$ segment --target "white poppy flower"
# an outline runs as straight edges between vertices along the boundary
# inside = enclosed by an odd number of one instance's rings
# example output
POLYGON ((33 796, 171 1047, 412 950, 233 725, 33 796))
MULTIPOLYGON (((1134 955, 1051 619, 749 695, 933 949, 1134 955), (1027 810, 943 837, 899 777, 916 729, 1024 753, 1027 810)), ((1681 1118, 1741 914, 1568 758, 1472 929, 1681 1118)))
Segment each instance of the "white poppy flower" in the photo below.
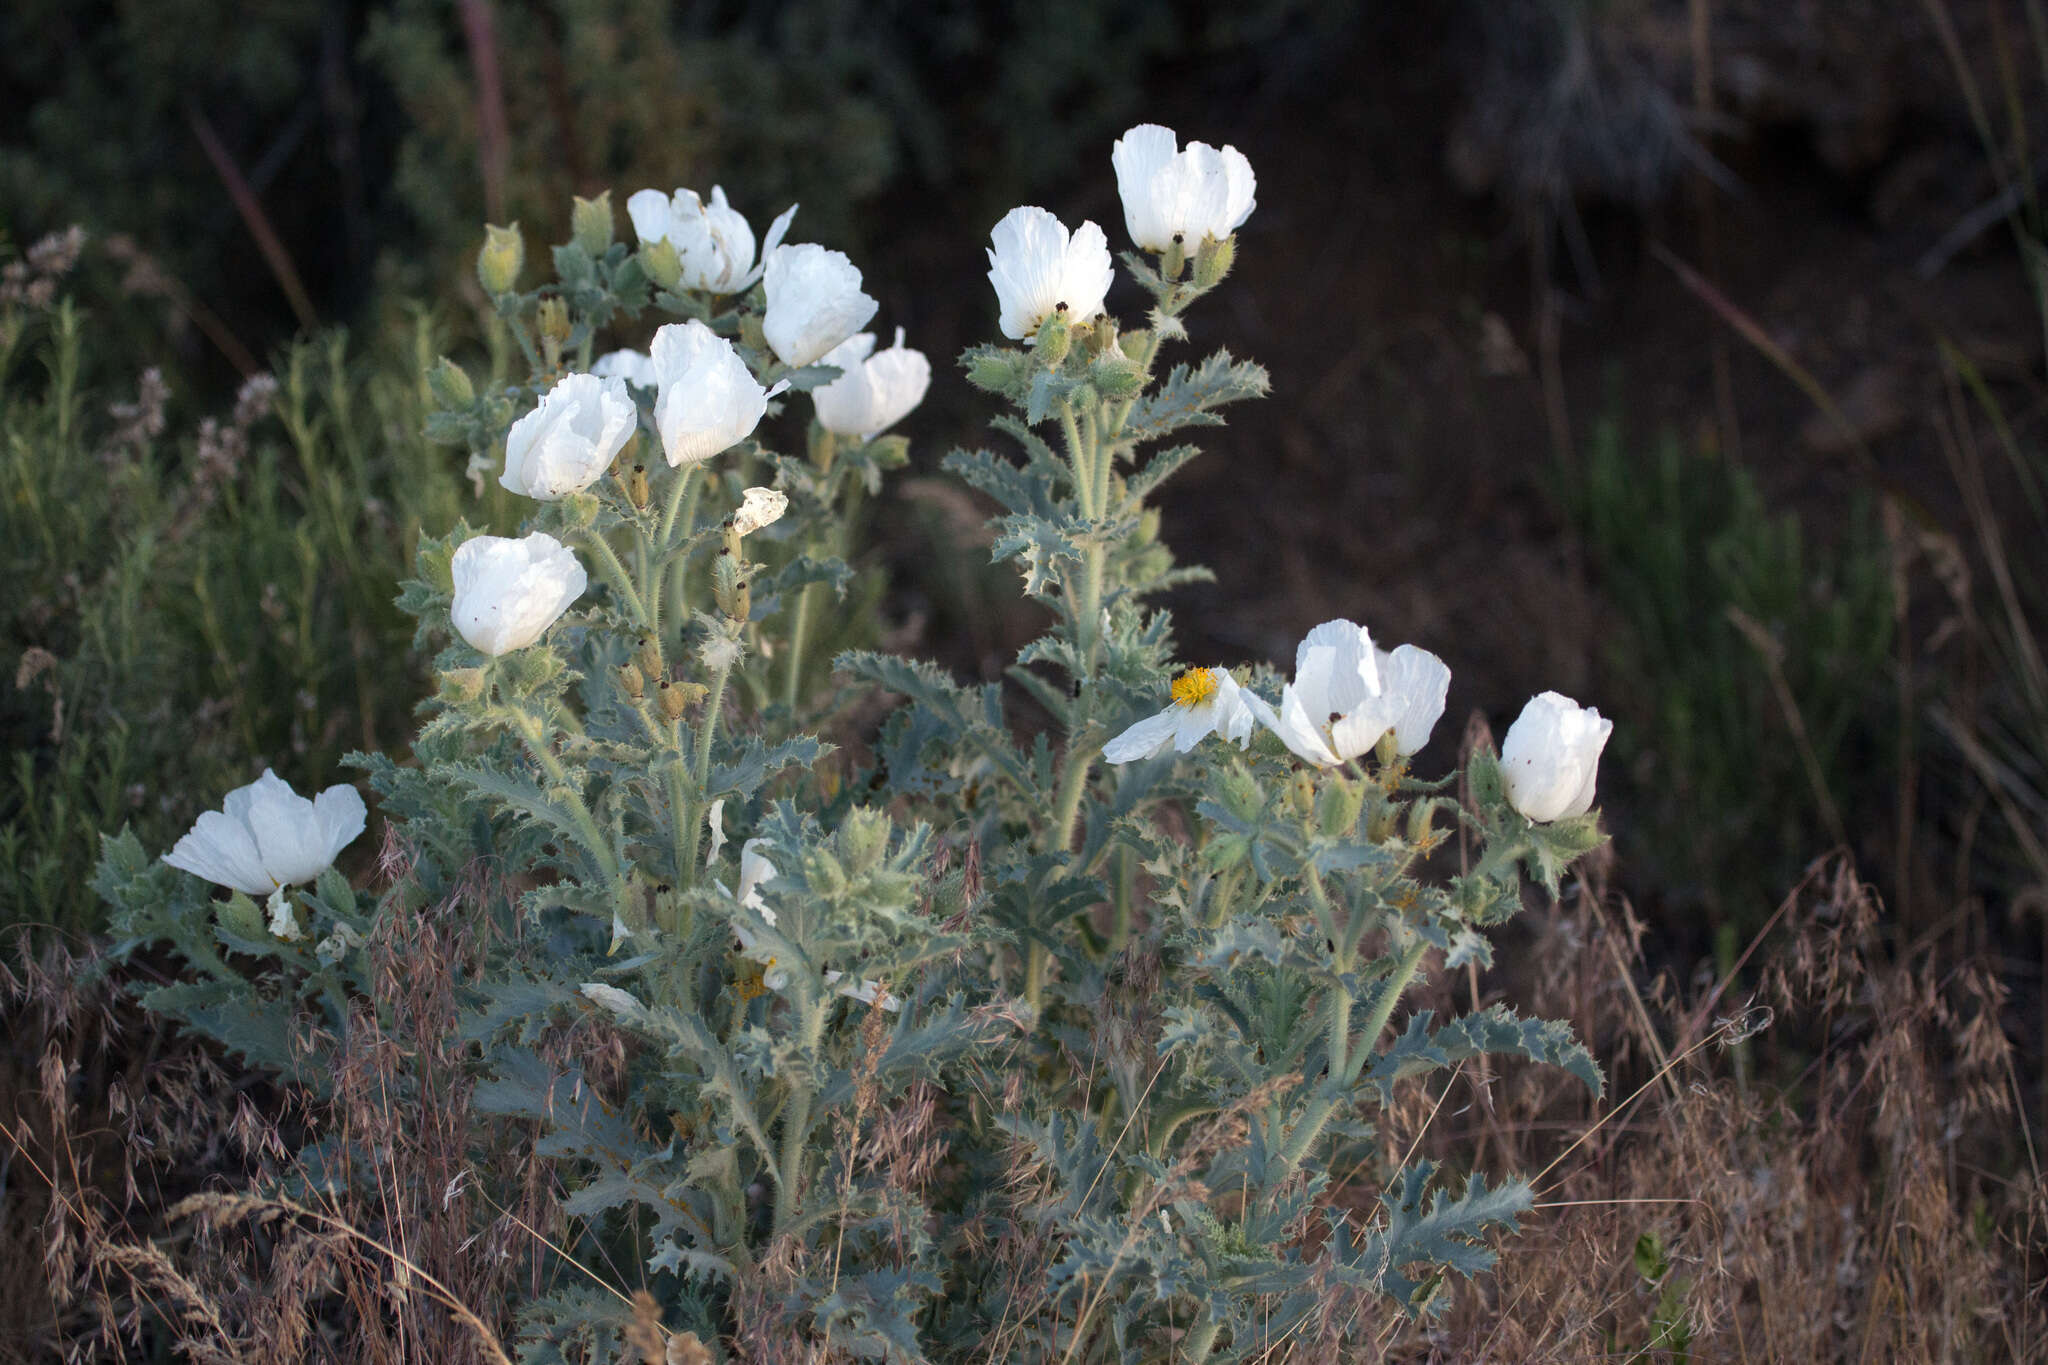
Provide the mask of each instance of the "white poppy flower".
POLYGON ((1340 618, 1317 626, 1298 645, 1294 680, 1285 686, 1278 711, 1249 691, 1245 698, 1261 723, 1274 731, 1294 754, 1319 766, 1335 766, 1369 751, 1395 722, 1397 706, 1383 689, 1376 652, 1365 628, 1340 618))
POLYGON ((645 352, 629 348, 612 351, 598 358, 591 366, 590 373, 605 378, 616 376, 639 388, 651 390, 659 386, 651 357, 645 352))
POLYGON ((766 487, 750 487, 744 491, 742 504, 735 512, 732 519, 732 529, 739 537, 751 534, 780 519, 786 512, 789 500, 786 493, 766 487))
POLYGON ((862 274, 845 254, 812 244, 779 247, 766 256, 765 288, 766 304, 762 322, 763 334, 779 360, 793 368, 815 363, 868 322, 879 308, 876 300, 861 291, 862 274))
POLYGON ((1571 699, 1551 690, 1532 698, 1509 729, 1501 748, 1500 760, 1505 793, 1510 804, 1532 822, 1543 823, 1583 815, 1593 804, 1599 758, 1613 728, 1613 722, 1602 718, 1596 709, 1580 707, 1571 699))
POLYGON ((1165 751, 1169 745, 1184 754, 1210 734, 1219 732, 1242 747, 1247 743, 1255 718, 1245 692, 1225 669, 1195 667, 1174 680, 1171 686, 1172 703, 1159 713, 1135 723, 1104 746, 1103 755, 1107 762, 1118 764, 1149 758, 1165 751))
POLYGON ((1000 330, 1008 337, 1019 340, 1035 337, 1041 325, 1056 312, 1061 312, 1071 325, 1086 322, 1101 312, 1114 272, 1103 229, 1087 221, 1071 234, 1055 216, 1041 207, 1022 206, 1012 209, 992 230, 988 277, 998 296, 1000 330))
POLYGON ((594 374, 572 374, 559 381, 541 399, 537 407, 514 423, 507 436, 502 485, 513 492, 542 500, 555 500, 586 488, 599 479, 634 433, 638 412, 621 377, 602 378, 594 374))
POLYGON ((1404 644, 1391 651, 1374 650, 1387 711, 1395 736, 1396 752, 1403 758, 1411 756, 1423 748, 1445 707, 1450 674, 1448 666, 1436 655, 1411 644, 1404 644))
POLYGON ((653 338, 651 361, 658 389, 654 413, 668 463, 674 468, 709 459, 750 436, 764 415, 769 394, 755 379, 730 342, 698 320, 660 327, 653 338))
MULTIPOLYGON (((340 850, 364 831, 367 810, 360 794, 349 784, 335 784, 311 800, 301 796, 267 767, 258 780, 227 793, 222 810, 205 812, 161 861, 214 883, 255 896, 274 896, 286 886, 309 883, 330 867, 340 850)), ((281 937, 299 937, 287 906, 282 920, 290 931, 281 937)), ((272 918, 275 931, 282 897, 277 895, 272 918)))
POLYGON ((451 564, 454 589, 451 617, 455 628, 465 641, 483 653, 495 656, 528 646, 542 635, 587 588, 587 574, 572 552, 548 534, 537 532, 515 539, 484 535, 468 539, 454 552, 451 564))
MULTIPOLYGON (((687 287, 717 294, 732 294, 746 289, 762 276, 755 262, 755 239, 746 219, 728 204, 721 186, 714 186, 708 207, 694 191, 680 187, 670 196, 648 188, 629 197, 626 208, 642 245, 665 240, 675 248, 682 267, 681 282, 687 287)), ((797 209, 794 204, 772 222, 761 253, 764 262, 780 244, 797 209)))
POLYGON ((1112 159, 1130 237, 1135 244, 1148 251, 1165 252, 1177 237, 1190 253, 1206 238, 1222 239, 1232 234, 1254 210, 1256 181, 1248 160, 1232 146, 1221 150, 1193 141, 1182 151, 1172 130, 1146 123, 1128 130, 1113 146, 1112 159))
POLYGON ((866 331, 850 337, 822 358, 822 363, 842 370, 840 378, 811 392, 819 424, 827 431, 869 441, 903 418, 923 400, 931 381, 931 365, 923 352, 903 347, 904 330, 897 328, 893 347, 871 355, 876 338, 866 331))

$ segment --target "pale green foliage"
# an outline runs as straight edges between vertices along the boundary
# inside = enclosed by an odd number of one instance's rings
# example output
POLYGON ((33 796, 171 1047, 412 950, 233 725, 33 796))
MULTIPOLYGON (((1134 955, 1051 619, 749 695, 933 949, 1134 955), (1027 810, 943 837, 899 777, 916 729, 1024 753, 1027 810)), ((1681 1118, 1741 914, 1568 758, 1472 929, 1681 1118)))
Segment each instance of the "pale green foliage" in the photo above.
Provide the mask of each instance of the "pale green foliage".
MULTIPOLYGON (((841 673, 904 699, 873 739, 871 765, 840 764, 808 730, 822 691, 803 669, 808 600, 844 584, 851 505, 903 459, 900 442, 843 449, 813 433, 805 460, 751 442, 676 472, 628 447, 614 476, 531 516, 592 568, 593 589, 535 646, 487 659, 449 631, 450 559, 468 528, 423 543, 400 601, 434 642, 440 681, 409 765, 362 757, 412 868, 374 913, 392 915, 485 864, 491 967, 466 987, 486 1072, 477 1107, 535 1125, 566 1186, 580 1262, 647 1276, 677 1327, 717 1339, 820 1340, 835 1358, 918 1360, 1248 1359, 1289 1334, 1342 1332, 1344 1295, 1427 1311, 1450 1273, 1477 1274, 1532 1198, 1525 1182, 1469 1174, 1445 1183, 1428 1162, 1366 1173, 1382 1212, 1358 1219, 1332 1202, 1340 1155, 1354 1165, 1394 1084, 1491 1053, 1563 1066, 1598 1091, 1600 1070, 1564 1027, 1496 1009, 1439 1023, 1425 1010, 1388 1032, 1425 963, 1489 959, 1484 929, 1520 909, 1524 872, 1549 886, 1600 837, 1595 816, 1532 827, 1505 804, 1493 754, 1472 755, 1467 806, 1391 754, 1323 773, 1301 767, 1271 736, 1108 768, 1102 742, 1161 701, 1173 663, 1169 622, 1144 599, 1197 571, 1175 567, 1145 500, 1194 451, 1144 448, 1267 389, 1263 370, 1223 355, 1165 368, 1181 315, 1223 276, 1231 244, 1207 245, 1182 282, 1129 262, 1157 304, 1145 331, 1052 323, 1036 348, 980 347, 964 357, 971 379, 1017 409, 994 424, 1022 453, 956 452, 947 466, 1001 502, 994 546, 1053 619, 1008 672, 1051 716, 1047 731, 1021 737, 1003 684, 964 687, 931 665, 863 651, 838 657, 841 673), (559 1060, 562 1025, 615 1029, 632 1039, 623 1089, 559 1060), (791 496, 790 515, 743 540, 721 529, 745 485, 771 479, 791 496), (1460 823, 1481 852, 1468 875, 1444 876, 1431 858, 1460 823)), ((200 891, 120 842, 101 880, 133 937, 170 939, 205 973, 204 994, 157 1002, 248 1051, 214 1002, 238 989, 220 948, 269 965, 248 980, 277 1010, 363 987, 289 946, 250 940, 237 903, 211 914, 200 891)), ((430 425, 489 466, 506 427, 603 322, 635 316, 652 293, 636 258, 617 242, 602 255, 556 247, 557 284, 494 301, 537 373, 531 384, 476 393, 430 425), (552 339, 534 325, 545 298, 569 305, 552 339)), ((523 1313, 536 1361, 616 1339, 617 1309, 559 1276, 560 1290, 523 1313)), ((759 291, 735 300, 659 293, 654 309, 711 322, 766 382, 783 374, 758 341, 759 291)), ((325 884, 304 903, 315 923, 362 914, 325 884)), ((800 390, 833 375, 814 366, 790 376, 800 390)))
POLYGON ((337 333, 281 353, 274 374, 252 380, 234 411, 194 423, 155 374, 94 374, 90 358, 106 355, 109 302, 90 312, 58 294, 49 308, 0 306, 0 652, 0 922, 92 931, 101 923, 89 882, 100 831, 132 822, 146 843, 167 845, 224 792, 270 765, 302 783, 326 776, 345 751, 399 736, 421 685, 421 660, 403 649, 410 624, 392 605, 390 587, 419 525, 444 525, 472 500, 458 468, 418 435, 427 396, 414 375, 435 344, 426 318, 375 346, 351 346, 337 333), (373 370, 362 359, 371 349, 400 353, 373 370))

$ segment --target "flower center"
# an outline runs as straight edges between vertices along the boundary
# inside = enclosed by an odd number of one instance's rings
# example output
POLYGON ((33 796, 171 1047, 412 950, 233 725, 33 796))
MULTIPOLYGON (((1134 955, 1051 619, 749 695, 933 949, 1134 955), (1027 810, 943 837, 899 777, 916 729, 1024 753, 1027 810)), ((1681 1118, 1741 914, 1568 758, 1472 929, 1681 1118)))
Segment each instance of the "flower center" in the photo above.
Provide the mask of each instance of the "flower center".
POLYGON ((1216 693, 1218 685, 1214 670, 1199 668, 1187 671, 1171 683, 1171 695, 1174 703, 1184 707, 1192 707, 1206 701, 1216 693))

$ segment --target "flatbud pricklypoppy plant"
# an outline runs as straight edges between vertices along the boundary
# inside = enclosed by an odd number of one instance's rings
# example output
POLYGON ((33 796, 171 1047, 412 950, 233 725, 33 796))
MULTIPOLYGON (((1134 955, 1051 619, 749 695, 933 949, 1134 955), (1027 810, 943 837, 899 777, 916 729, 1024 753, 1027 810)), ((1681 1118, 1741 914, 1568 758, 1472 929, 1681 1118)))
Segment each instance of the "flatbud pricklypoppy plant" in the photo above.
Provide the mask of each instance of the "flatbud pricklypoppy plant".
POLYGON ((1565 1069, 1598 1092, 1601 1072, 1565 1026, 1494 1007, 1442 1019, 1410 1002, 1423 979, 1491 960, 1489 933, 1601 840, 1591 793, 1606 722, 1548 693, 1509 732, 1505 762, 1480 744, 1457 769, 1429 759, 1456 657, 1450 641, 1381 648, 1362 618, 1309 622, 1292 660, 1182 664, 1157 595, 1204 572, 1174 564, 1152 502, 1226 408, 1266 393, 1265 371, 1222 352, 1183 359, 1185 315, 1224 282, 1255 201, 1246 159, 1145 124, 1119 140, 1112 162, 1136 250, 1121 258, 1144 315, 1108 311, 1113 263, 1103 229, 1026 206, 993 225, 987 277, 938 282, 980 309, 995 340, 962 356, 968 382, 997 403, 997 448, 953 451, 943 467, 996 503, 991 549, 1051 624, 991 682, 891 654, 842 648, 862 523, 904 453, 930 366, 902 341, 877 352, 858 267, 837 251, 755 238, 720 192, 634 195, 635 246, 613 239, 607 200, 582 201, 550 281, 520 293, 517 236, 489 235, 478 272, 525 378, 476 381, 442 361, 430 431, 527 496, 518 535, 430 534, 402 594, 440 678, 408 753, 358 756, 403 874, 375 896, 327 870, 299 909, 311 947, 115 840, 99 877, 133 941, 170 940, 207 978, 152 1003, 318 1089, 319 1071, 268 1040, 308 1013, 339 1038, 378 989, 353 944, 431 903, 476 916, 482 965, 462 986, 481 1074, 474 1105, 530 1129, 563 1194, 563 1235, 531 1246, 540 1298, 517 1307, 527 1359, 623 1359, 623 1293, 645 1285, 671 1330, 828 1360, 1077 1362, 1277 1359, 1303 1342, 1336 1359, 1371 1353, 1376 1300, 1422 1316, 1480 1271, 1534 1197, 1523 1179, 1476 1163, 1388 1162, 1374 1125, 1399 1086, 1489 1054, 1565 1069))

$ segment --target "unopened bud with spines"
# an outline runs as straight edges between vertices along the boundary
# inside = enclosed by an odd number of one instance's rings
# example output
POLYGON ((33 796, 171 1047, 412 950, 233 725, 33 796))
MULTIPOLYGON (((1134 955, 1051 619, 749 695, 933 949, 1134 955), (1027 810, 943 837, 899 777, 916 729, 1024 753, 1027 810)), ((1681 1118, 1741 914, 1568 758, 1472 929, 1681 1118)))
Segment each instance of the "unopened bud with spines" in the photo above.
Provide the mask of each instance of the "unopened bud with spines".
POLYGON ((626 495, 636 509, 645 509, 650 499, 650 487, 645 465, 641 463, 635 463, 627 472, 624 482, 626 495))
POLYGON ((1159 273, 1162 279, 1169 283, 1178 281, 1186 262, 1186 251, 1183 233, 1174 233, 1167 248, 1162 254, 1159 273))
POLYGON ((1232 268, 1235 251, 1235 236, 1231 235, 1220 239, 1206 239, 1195 255, 1194 282, 1198 288, 1206 290, 1214 287, 1222 281, 1232 268))
POLYGON ((615 223, 610 201, 610 193, 608 189, 593 199, 574 197, 572 212, 572 232, 574 242, 594 259, 603 257, 613 241, 615 223))
POLYGON ((643 271, 656 285, 665 290, 673 290, 680 284, 682 264, 676 248, 665 239, 640 246, 637 256, 643 271))
POLYGON ((744 622, 748 619, 751 609, 751 595, 744 563, 731 553, 721 553, 713 562, 713 586, 714 598, 721 612, 734 621, 744 622))
POLYGON ((511 292, 515 286, 524 262, 524 246, 518 223, 506 227, 486 226, 486 242, 477 256, 477 278, 487 294, 494 297, 511 292))
POLYGON ((661 654, 656 642, 652 636, 642 635, 638 640, 633 662, 644 675, 651 677, 661 677, 665 671, 661 654))
POLYGON ((1047 369, 1056 368, 1063 362, 1070 348, 1071 335, 1067 318, 1067 306, 1062 302, 1057 310, 1048 316, 1036 334, 1035 354, 1040 363, 1047 369))
POLYGON ((617 674, 621 687, 629 698, 638 701, 644 696, 645 684, 645 675, 632 661, 617 668, 617 674))
POLYGON ((471 407, 475 398, 473 386, 467 372, 444 356, 428 372, 428 385, 434 400, 442 409, 461 409, 471 407))
POLYGON ((665 678, 658 684, 657 691, 658 705, 663 715, 667 720, 676 721, 681 719, 687 708, 688 700, 683 690, 665 678))

